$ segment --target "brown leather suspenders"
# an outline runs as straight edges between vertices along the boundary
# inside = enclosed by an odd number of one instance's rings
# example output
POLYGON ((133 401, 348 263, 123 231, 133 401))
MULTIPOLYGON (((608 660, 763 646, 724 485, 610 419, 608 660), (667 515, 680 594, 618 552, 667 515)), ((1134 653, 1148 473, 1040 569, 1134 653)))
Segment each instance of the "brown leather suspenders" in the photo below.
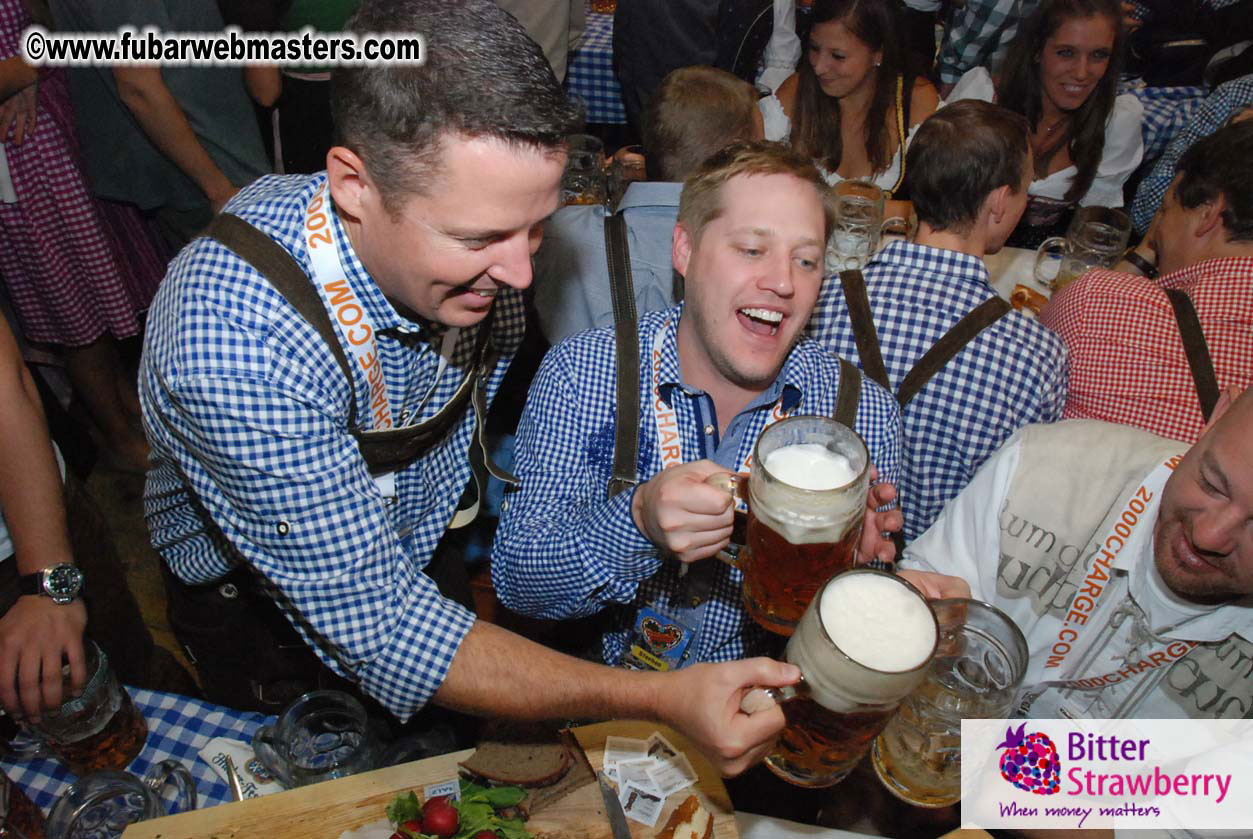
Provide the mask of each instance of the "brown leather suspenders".
POLYGON ((1164 289, 1171 304, 1186 354, 1204 420, 1208 422, 1219 397, 1220 392, 1208 347, 1194 306, 1186 293, 1178 289, 1164 289))
POLYGON ((475 411, 476 425, 468 454, 477 491, 476 506, 486 486, 486 471, 504 481, 517 484, 516 477, 495 465, 487 453, 485 434, 487 402, 485 385, 496 360, 488 345, 493 313, 479 325, 472 365, 454 395, 432 418, 413 426, 383 431, 365 431, 356 427, 358 416, 353 372, 324 305, 305 272, 289 252, 264 233, 237 216, 224 212, 216 217, 206 231, 206 235, 217 240, 255 268, 319 334, 334 356, 348 383, 350 398, 350 431, 356 439, 363 458, 372 474, 398 470, 424 454, 444 438, 462 418, 468 405, 475 411))
MULTIPOLYGON (((903 379, 895 395, 900 407, 904 408, 940 370, 983 330, 993 324, 1011 310, 1010 305, 1000 297, 992 297, 972 309, 935 343, 915 364, 903 379)), ((840 273, 855 341, 863 367, 867 376, 887 389, 892 390, 887 374, 875 328, 862 273, 856 269, 840 273)))

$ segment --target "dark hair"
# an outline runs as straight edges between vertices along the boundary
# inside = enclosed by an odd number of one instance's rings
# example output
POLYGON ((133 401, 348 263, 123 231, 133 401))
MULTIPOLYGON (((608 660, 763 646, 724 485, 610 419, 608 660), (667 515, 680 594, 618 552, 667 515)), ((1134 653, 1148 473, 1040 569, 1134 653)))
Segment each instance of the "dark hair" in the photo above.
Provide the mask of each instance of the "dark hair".
POLYGON ((1067 143, 1077 171, 1065 196, 1067 202, 1076 202, 1088 191, 1096 175, 1105 145, 1105 126, 1115 102, 1125 40, 1121 9, 1118 0, 1045 0, 1036 10, 1023 21, 1001 64, 996 86, 997 102, 1024 115, 1033 131, 1038 129, 1042 115, 1043 94, 1040 64, 1045 42, 1068 20, 1076 18, 1105 17, 1114 25, 1115 38, 1109 63, 1104 74, 1089 97, 1075 112, 1066 130, 1047 151, 1035 159, 1036 178, 1045 177, 1050 160, 1067 143))
POLYGON ((1182 174, 1175 190, 1182 207, 1189 209, 1211 202, 1221 195, 1225 203, 1222 219, 1232 241, 1253 242, 1253 120, 1245 120, 1222 128, 1197 142, 1184 153, 1176 164, 1176 172, 1182 174))
POLYGON ((920 125, 908 149, 906 165, 906 184, 919 220, 934 229, 966 233, 971 229, 988 195, 997 188, 1008 185, 1015 194, 1021 189, 1029 148, 1029 128, 1024 117, 1005 108, 978 100, 961 100, 939 110, 920 125))
POLYGON ((693 66, 674 70, 664 78, 645 111, 642 128, 642 136, 650 177, 658 180, 680 182, 687 178, 703 160, 732 141, 753 139, 757 108, 757 94, 751 85, 728 72, 707 66, 693 66))
MULTIPOLYGON (((885 169, 890 162, 890 137, 886 125, 886 115, 895 102, 897 81, 902 65, 900 38, 901 26, 898 0, 816 0, 811 11, 810 39, 815 26, 836 20, 873 50, 883 53, 877 72, 875 91, 866 121, 865 142, 868 157, 874 173, 885 169)), ((841 162, 843 152, 840 128, 840 108, 838 100, 823 93, 809 60, 807 49, 798 66, 798 85, 792 119, 791 145, 802 153, 816 160, 830 172, 835 172, 841 162)))
POLYGON ((446 135, 495 138, 514 145, 554 149, 581 125, 580 112, 568 102, 540 48, 513 17, 489 0, 364 0, 345 28, 355 32, 417 32, 425 37, 425 61, 421 66, 389 63, 338 68, 332 75, 331 101, 336 143, 357 153, 378 185, 388 209, 395 212, 403 195, 420 193, 429 182, 431 169, 438 163, 441 139, 446 135))

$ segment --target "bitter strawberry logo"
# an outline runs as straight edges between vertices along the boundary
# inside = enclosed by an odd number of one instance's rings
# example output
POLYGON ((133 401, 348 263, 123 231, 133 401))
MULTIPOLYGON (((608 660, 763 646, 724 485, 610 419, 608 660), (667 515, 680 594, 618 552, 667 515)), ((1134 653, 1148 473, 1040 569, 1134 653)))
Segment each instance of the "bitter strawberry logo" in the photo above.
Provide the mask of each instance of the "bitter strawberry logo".
POLYGON ((1041 795, 1051 795, 1059 792, 1060 780, 1060 765, 1057 748, 1049 736, 1041 732, 1033 732, 1024 736, 1025 723, 1016 730, 1007 727, 1005 741, 996 747, 1003 748, 999 764, 1002 777, 1019 789, 1041 795))

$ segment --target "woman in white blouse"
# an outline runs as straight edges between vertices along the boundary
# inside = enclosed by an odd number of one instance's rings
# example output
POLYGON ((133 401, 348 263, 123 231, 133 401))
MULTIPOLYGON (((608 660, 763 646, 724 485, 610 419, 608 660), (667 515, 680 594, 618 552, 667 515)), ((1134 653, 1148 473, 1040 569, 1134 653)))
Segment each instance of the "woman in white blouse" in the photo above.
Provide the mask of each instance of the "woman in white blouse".
POLYGON ((1076 205, 1123 206, 1123 185, 1142 160, 1142 106, 1132 94, 1116 95, 1124 36, 1118 0, 1045 0, 1021 27, 994 80, 985 68, 973 68, 961 78, 947 101, 972 98, 992 101, 1024 115, 1030 124, 1035 173, 1027 211, 1008 243, 1032 248, 1047 236, 1064 232, 1076 205))
POLYGON ((938 93, 928 80, 907 75, 902 69, 899 0, 815 0, 811 14, 812 23, 806 53, 796 72, 779 87, 777 94, 759 101, 767 140, 790 140, 791 146, 817 161, 830 183, 854 178, 871 180, 900 200, 904 175, 904 151, 914 128, 938 107, 938 93))

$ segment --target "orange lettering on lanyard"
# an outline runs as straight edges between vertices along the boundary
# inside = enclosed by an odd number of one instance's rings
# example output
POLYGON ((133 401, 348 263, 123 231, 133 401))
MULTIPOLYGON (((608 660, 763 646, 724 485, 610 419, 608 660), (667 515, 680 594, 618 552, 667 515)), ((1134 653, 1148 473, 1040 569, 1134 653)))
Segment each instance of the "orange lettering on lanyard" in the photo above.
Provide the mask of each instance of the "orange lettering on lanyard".
POLYGON ((333 222, 326 210, 326 183, 318 188, 306 209, 304 234, 315 284, 344 339, 348 350, 367 375, 373 424, 378 431, 393 428, 393 415, 382 364, 378 351, 374 328, 366 308, 361 302, 345 275, 336 249, 333 222))
POLYGON ((1072 607, 1049 652, 1045 669, 1060 668, 1069 655, 1073 645, 1079 638, 1079 632, 1070 625, 1087 626, 1088 617, 1096 611, 1097 605, 1107 590, 1111 575, 1108 571, 1132 535, 1143 525, 1152 523, 1145 514, 1149 509, 1148 503, 1154 499, 1180 461, 1181 456, 1175 456, 1161 464, 1150 473, 1132 495, 1093 558, 1092 566, 1072 601, 1072 607))

